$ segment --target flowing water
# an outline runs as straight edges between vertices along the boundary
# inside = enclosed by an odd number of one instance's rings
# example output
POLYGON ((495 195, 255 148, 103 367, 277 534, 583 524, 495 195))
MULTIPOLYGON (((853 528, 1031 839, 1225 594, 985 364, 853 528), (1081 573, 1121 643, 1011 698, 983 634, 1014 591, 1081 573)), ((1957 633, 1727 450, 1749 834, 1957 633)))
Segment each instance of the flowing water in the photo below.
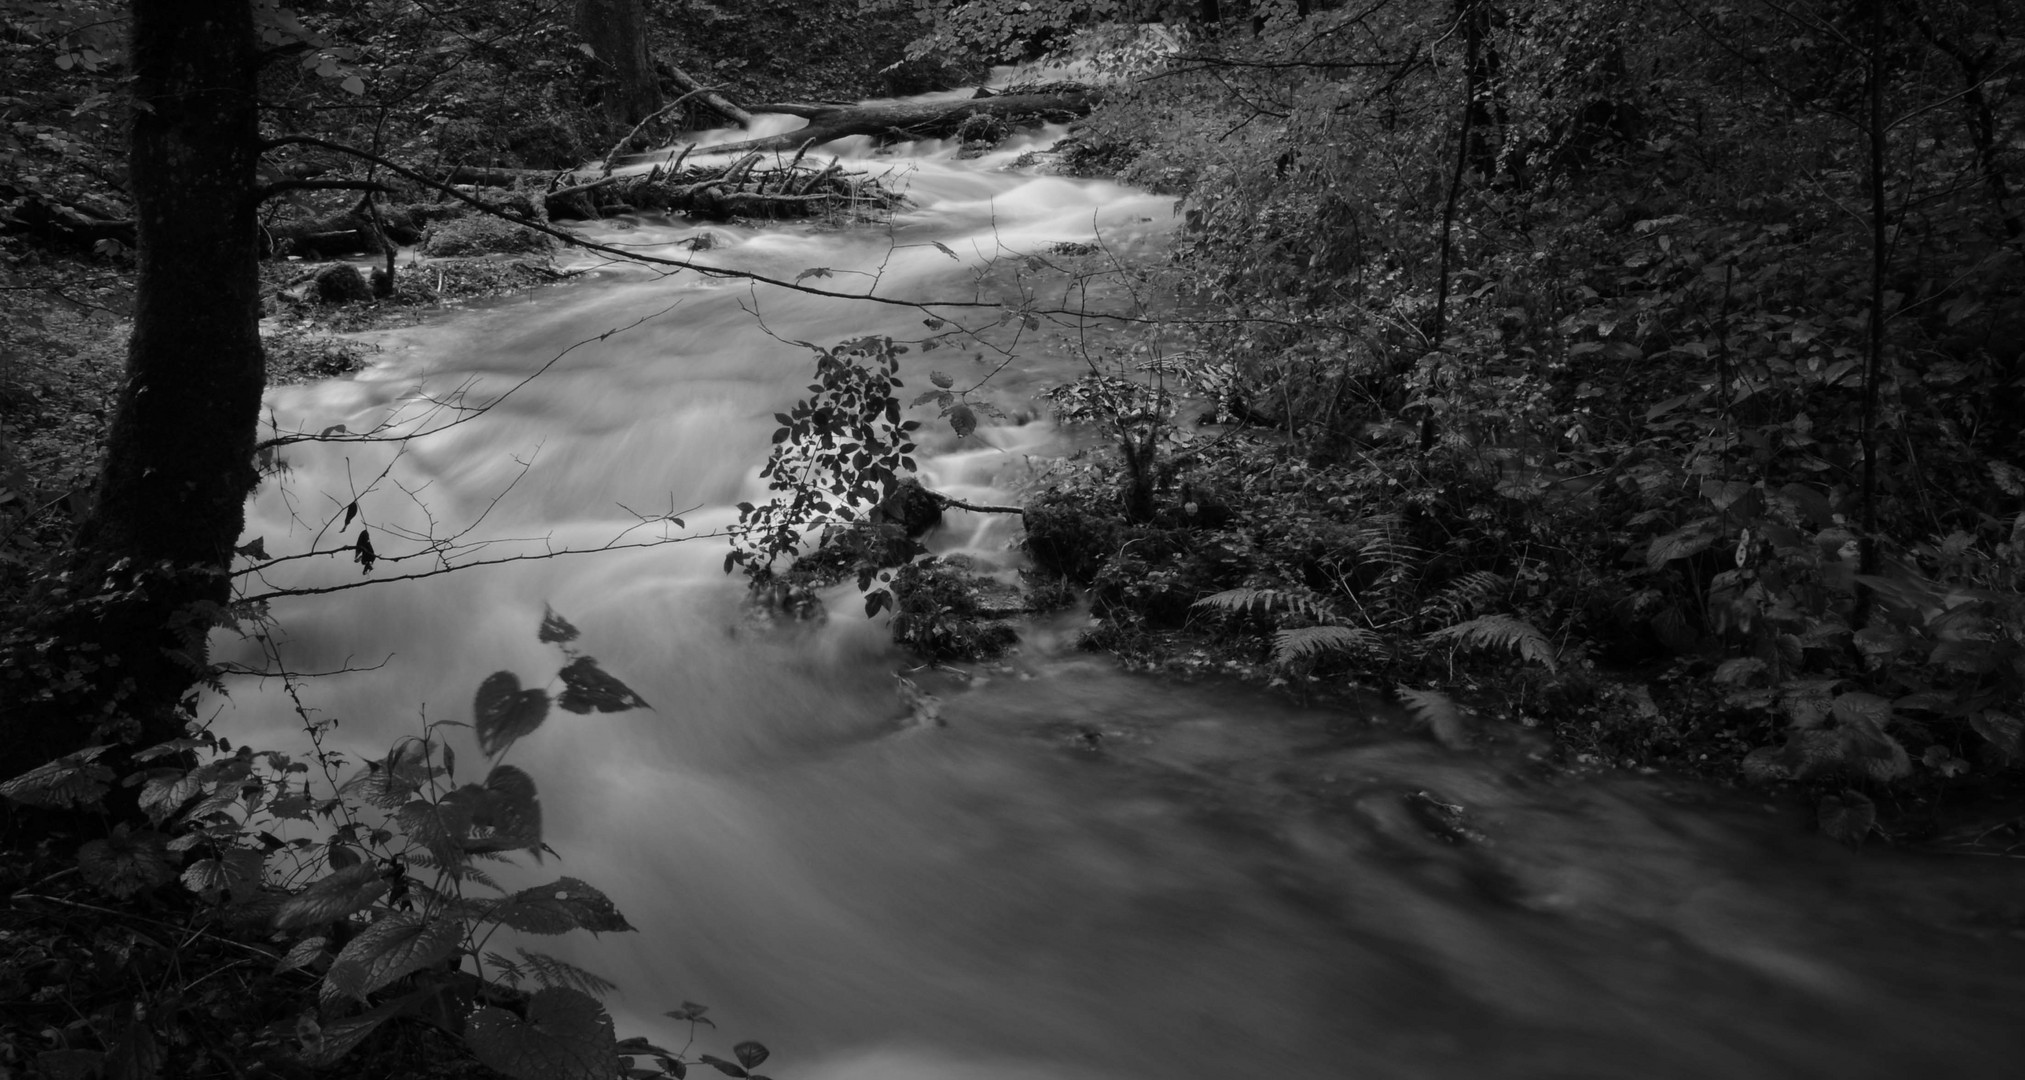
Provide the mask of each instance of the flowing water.
MULTIPOLYGON (((685 1027, 659 1015, 688 999, 712 1006, 702 1051, 757 1037, 776 1051, 766 1071, 782 1078, 1553 1077, 2025 1076, 2025 882, 2014 861, 1846 852, 1811 834, 1804 816, 1729 795, 1630 779, 1556 780, 1533 765, 1523 737, 1478 753, 1443 750, 1383 709, 1303 711, 1240 689, 1129 675, 1071 648, 1080 615, 1027 626, 1021 655, 963 678, 921 671, 947 726, 910 725, 893 676, 909 665, 843 591, 820 629, 766 634, 744 624, 721 538, 529 562, 279 602, 286 665, 297 672, 385 664, 311 683, 304 694, 360 756, 432 719, 466 720, 478 681, 502 667, 539 686, 559 661, 533 634, 546 603, 584 628, 583 647, 653 704, 652 710, 555 718, 511 753, 541 784, 554 860, 515 880, 577 875, 607 890, 640 933, 531 941, 616 979, 619 1029, 680 1045, 685 1027)), ((489 557, 660 536, 637 516, 679 512, 691 533, 721 529, 752 498, 776 413, 806 391, 814 344, 874 333, 923 338, 923 313, 704 278, 605 266, 588 278, 373 339, 384 351, 358 379, 274 390, 269 403, 281 428, 366 430, 460 391, 482 403, 567 351, 560 363, 481 417, 395 452, 389 443, 289 448, 286 480, 261 492, 250 529, 275 554, 306 549, 355 497, 383 558, 418 551, 414 533, 490 540, 489 557)), ((1072 291, 1053 271, 1004 257, 1100 236, 1121 261, 1155 258, 1172 219, 1169 200, 1115 185, 1008 169, 1020 146, 970 162, 933 143, 885 156, 845 143, 847 164, 896 173, 915 201, 888 226, 605 224, 598 239, 684 256, 678 241, 715 234, 699 258, 835 288, 928 299, 1002 298, 1025 286, 1054 306, 1072 291)), ((990 392, 1010 416, 963 441, 934 424, 921 465, 930 487, 978 501, 1007 502, 1076 437, 1031 414, 1033 389, 1082 370, 1075 336, 1023 333, 1016 322, 992 339, 1012 351, 909 353, 909 393, 936 367, 967 383, 1003 364, 990 392)), ((277 683, 243 682, 222 705, 229 729, 281 748, 301 743, 277 683)), ((1006 520, 956 512, 930 542, 1006 570, 1018 565, 1006 520)), ((361 580, 357 566, 335 556, 288 564, 275 584, 336 587, 361 580)), ((429 569, 412 559, 380 563, 375 578, 429 569)))

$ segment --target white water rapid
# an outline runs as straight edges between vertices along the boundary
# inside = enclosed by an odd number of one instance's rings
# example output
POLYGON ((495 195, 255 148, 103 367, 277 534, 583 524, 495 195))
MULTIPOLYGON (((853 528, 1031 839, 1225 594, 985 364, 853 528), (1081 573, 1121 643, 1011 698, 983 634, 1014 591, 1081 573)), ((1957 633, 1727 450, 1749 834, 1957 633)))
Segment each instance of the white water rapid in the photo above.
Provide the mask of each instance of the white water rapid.
MULTIPOLYGON (((712 1007, 699 1051, 755 1037, 775 1051, 764 1071, 783 1080, 1152 1080, 1156 1078, 2009 1077, 2025 1074, 2025 892, 2018 862, 1845 852, 1751 799, 1627 779, 1543 780, 1518 750, 1457 754, 1368 715, 1296 710, 1249 691, 1128 675, 1069 647, 1078 617, 1026 628, 1022 654, 966 683, 921 671, 948 726, 906 729, 893 675, 908 664, 843 590, 821 630, 771 636, 741 626, 742 580, 722 573, 723 539, 513 564, 277 602, 286 665, 297 672, 381 664, 304 687, 356 761, 432 719, 467 720, 478 682, 500 668, 540 686, 559 663, 534 632, 546 603, 584 629, 583 647, 654 706, 621 714, 555 715, 511 754, 540 784, 553 858, 515 883, 576 875, 607 891, 640 932, 531 940, 615 980, 618 1030, 680 1046, 685 1027, 660 1015, 689 999, 712 1007), (1429 827, 1434 802, 1462 806, 1467 833, 1429 827)), ((383 558, 419 550, 401 530, 500 539, 487 556, 607 543, 647 514, 679 512, 692 533, 723 528, 754 498, 775 414, 807 391, 811 342, 925 335, 922 312, 610 266, 576 282, 369 338, 383 350, 358 378, 272 390, 268 400, 280 429, 368 431, 392 412, 465 385, 482 402, 584 341, 484 417, 415 443, 289 447, 289 472, 258 495, 248 531, 277 556, 369 526, 383 558), (333 524, 388 465, 348 530, 333 524)), ((659 252, 708 231, 707 260, 837 289, 942 300, 1001 295, 1006 279, 976 280, 986 258, 1100 236, 1123 260, 1156 257, 1171 220, 1170 200, 1110 183, 1036 175, 1007 167, 1032 140, 973 161, 933 143, 882 156, 840 143, 848 167, 895 171, 915 202, 887 227, 606 222, 595 238, 659 252)), ((1000 503, 1074 437, 1038 419, 986 427, 965 441, 932 424, 921 466, 931 488, 1000 503)), ((278 681, 241 680, 217 705, 233 738, 293 750, 304 742, 278 681)), ((1058 338, 1028 333, 989 393, 1015 418, 1036 413, 1030 393, 1081 368, 1058 338)), ((1008 521, 954 511, 930 545, 1014 567, 1008 521)), ((281 565, 271 583, 318 588, 362 581, 358 566, 336 556, 281 565)), ((909 395, 939 368, 967 383, 988 368, 953 349, 906 356, 909 395)), ((379 564, 375 579, 429 569, 414 559, 379 564)), ((220 655, 258 664, 258 653, 221 638, 220 655)))

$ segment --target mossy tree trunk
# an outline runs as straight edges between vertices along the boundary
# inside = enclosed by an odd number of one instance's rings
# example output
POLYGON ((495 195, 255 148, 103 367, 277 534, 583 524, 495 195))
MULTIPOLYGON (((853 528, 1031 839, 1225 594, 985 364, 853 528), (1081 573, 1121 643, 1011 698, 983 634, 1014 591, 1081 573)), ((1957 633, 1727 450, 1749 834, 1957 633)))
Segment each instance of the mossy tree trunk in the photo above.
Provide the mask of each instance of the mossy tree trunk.
POLYGON ((203 670, 205 636, 229 595, 229 568, 256 473, 252 460, 265 372, 259 335, 255 163, 259 150, 255 88, 257 59, 252 7, 246 0, 134 0, 132 7, 133 116, 129 167, 138 225, 139 269, 127 364, 92 510, 77 535, 66 592, 46 610, 53 623, 32 661, 78 674, 61 694, 5 707, 7 757, 71 749, 86 741, 157 741, 183 733, 179 704, 203 670))

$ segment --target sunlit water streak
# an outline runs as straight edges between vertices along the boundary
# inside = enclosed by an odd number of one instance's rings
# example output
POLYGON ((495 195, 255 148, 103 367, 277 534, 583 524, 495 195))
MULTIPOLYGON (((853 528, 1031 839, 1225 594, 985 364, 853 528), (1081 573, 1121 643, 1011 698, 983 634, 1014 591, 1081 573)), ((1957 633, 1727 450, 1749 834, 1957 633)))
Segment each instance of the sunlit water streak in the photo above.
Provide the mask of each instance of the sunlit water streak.
MULTIPOLYGON (((419 718, 465 719, 478 681, 502 667, 539 684, 558 664, 532 632, 546 602, 585 629, 584 647, 656 706, 620 715, 559 716, 511 752, 541 783, 554 861, 518 880, 568 873, 602 885, 641 932, 536 942, 618 980, 620 1030, 681 1041, 660 1010, 701 1000, 722 1026, 703 1050, 758 1037, 776 1049, 766 1071, 782 1078, 1559 1077, 2017 1076, 2025 953, 2016 935, 2021 879, 2010 867, 1841 851, 1752 801, 1625 780, 1551 781, 1534 772, 1523 739, 1482 754, 1451 753, 1410 734, 1390 714, 1302 711, 1235 690, 1126 675, 1071 650, 1077 615, 1029 627, 1021 657, 966 684, 922 672, 950 726, 908 728, 892 676, 907 663, 841 594, 823 629, 771 637, 742 626, 721 539, 498 568, 279 603, 288 667, 308 671, 392 659, 379 671, 316 682, 306 692, 360 756, 418 728, 419 718), (1413 810, 1421 792, 1464 807, 1478 842, 1448 843, 1413 810)), ((404 401, 466 385, 483 401, 577 344, 560 364, 484 418, 414 444, 392 471, 416 498, 384 484, 360 504, 385 556, 415 549, 396 530, 453 529, 484 515, 479 535, 585 547, 609 540, 643 514, 679 510, 695 532, 727 526, 740 499, 756 499, 773 416, 806 390, 809 353, 785 342, 923 336, 922 312, 610 267, 589 284, 549 290, 372 339, 385 351, 355 380, 273 390, 268 400, 282 428, 366 430, 404 401)), ((825 287, 916 297, 1003 296, 1007 276, 978 279, 987 258, 1097 236, 1129 259, 1156 252, 1170 223, 1169 200, 1115 185, 1006 170, 1027 142, 974 162, 932 144, 850 163, 903 175, 915 202, 886 228, 606 222, 594 236, 662 253, 706 230, 718 241, 701 257, 785 278, 822 266, 825 287)), ((389 446, 292 448, 286 485, 261 492, 249 528, 275 554, 301 549, 391 458, 389 446)), ((1073 437, 1036 418, 958 441, 944 429, 927 438, 922 472, 933 488, 1003 502, 1073 437)), ((1031 391, 1082 364, 1058 339, 1027 335, 994 391, 1008 412, 1032 416, 1031 391)), ((300 742, 278 686, 246 683, 224 702, 226 728, 270 746, 300 742)), ((932 544, 1010 568, 1007 522, 955 512, 932 544)), ((910 390, 934 367, 974 376, 983 366, 952 351, 909 355, 910 390)), ((299 586, 357 581, 358 568, 339 557, 294 569, 299 586)))

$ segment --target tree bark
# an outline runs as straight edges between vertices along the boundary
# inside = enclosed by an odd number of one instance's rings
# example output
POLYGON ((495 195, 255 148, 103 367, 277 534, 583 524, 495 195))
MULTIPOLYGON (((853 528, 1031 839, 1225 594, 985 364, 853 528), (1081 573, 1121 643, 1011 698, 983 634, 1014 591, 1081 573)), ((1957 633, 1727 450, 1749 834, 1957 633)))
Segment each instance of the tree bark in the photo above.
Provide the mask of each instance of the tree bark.
POLYGON ((133 332, 94 507, 78 532, 71 576, 74 599, 92 598, 69 642, 94 642, 111 668, 93 685, 91 709, 73 718, 97 720, 96 740, 156 741, 183 733, 178 704, 203 670, 206 634, 229 597, 229 568, 256 473, 252 459, 265 370, 258 330, 256 41, 250 5, 244 0, 134 0, 132 30, 134 113, 129 151, 140 255, 133 332))
POLYGON ((905 138, 944 137, 955 133, 965 120, 976 114, 1006 119, 1034 115, 1048 119, 1067 119, 1088 114, 1102 96, 1095 89, 1036 94, 1017 94, 953 101, 865 106, 812 105, 781 103, 753 106, 752 113, 779 112, 807 117, 810 122, 806 127, 778 135, 705 148, 712 154, 786 151, 811 141, 819 143, 854 135, 895 135, 905 138))
POLYGON ((609 119, 620 125, 635 125, 660 109, 661 103, 656 73, 648 52, 644 0, 575 0, 575 20, 579 35, 592 52, 600 77, 603 109, 609 119))

